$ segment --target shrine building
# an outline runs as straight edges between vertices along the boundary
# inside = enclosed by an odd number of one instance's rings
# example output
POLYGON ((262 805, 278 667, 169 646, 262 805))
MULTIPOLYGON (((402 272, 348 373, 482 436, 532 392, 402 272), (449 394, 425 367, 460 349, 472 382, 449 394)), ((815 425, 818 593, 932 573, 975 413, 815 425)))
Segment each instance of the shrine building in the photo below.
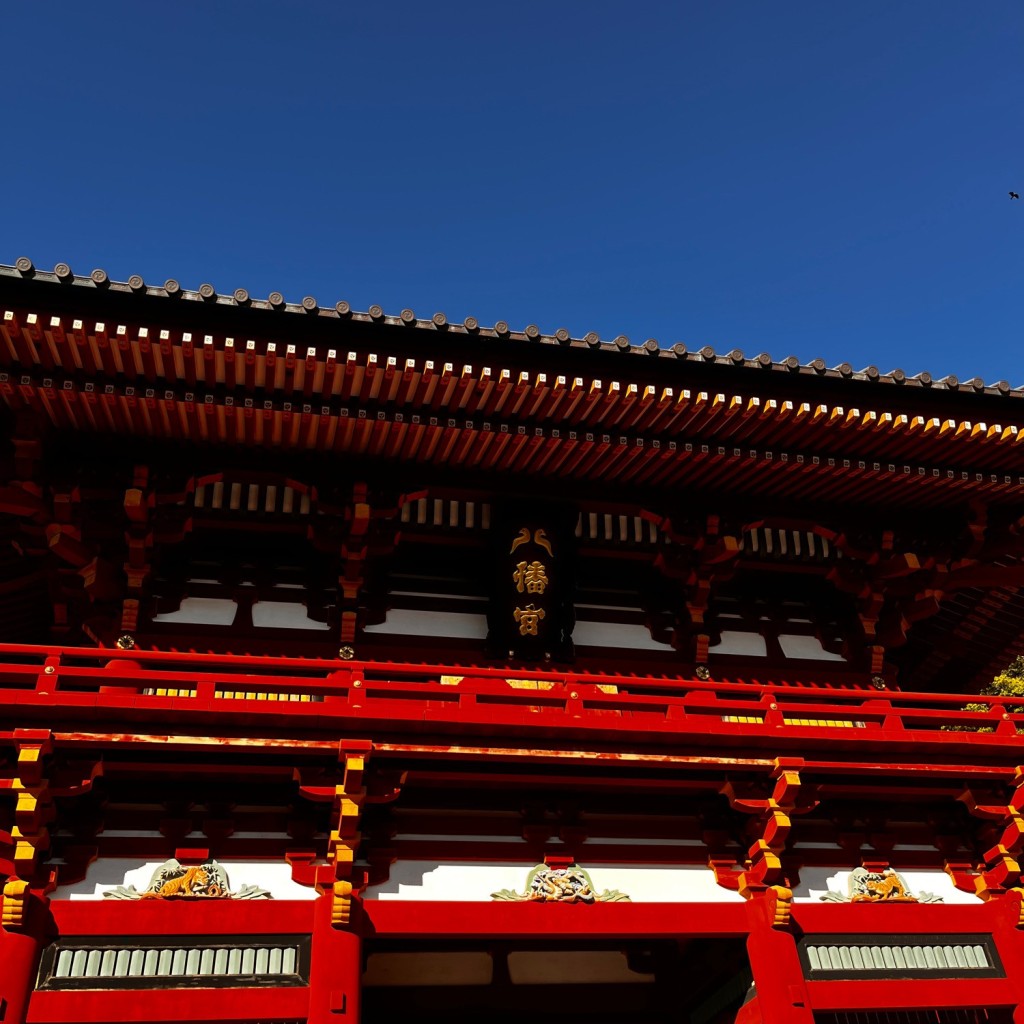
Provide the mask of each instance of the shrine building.
POLYGON ((479 322, 248 294, 38 268, 25 258, 0 269, 0 1016, 1 1024, 381 1024, 410 1019, 422 1024, 1024 1024, 1024 698, 981 693, 1024 647, 1024 392, 1007 384, 813 362, 479 322))

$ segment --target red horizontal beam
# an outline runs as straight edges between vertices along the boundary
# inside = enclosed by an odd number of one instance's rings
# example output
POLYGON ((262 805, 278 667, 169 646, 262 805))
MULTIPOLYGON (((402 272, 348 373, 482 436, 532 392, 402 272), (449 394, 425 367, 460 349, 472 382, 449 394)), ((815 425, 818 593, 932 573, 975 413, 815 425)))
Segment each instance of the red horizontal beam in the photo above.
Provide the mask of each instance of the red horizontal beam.
MULTIPOLYGON (((745 902, 685 903, 546 904, 475 901, 366 900, 359 903, 358 926, 366 937, 530 935, 555 937, 591 934, 634 936, 737 936, 747 934, 757 908, 745 902)), ((56 928, 62 936, 103 936, 310 934, 313 924, 315 900, 189 901, 51 900, 48 906, 56 928)), ((793 906, 793 918, 800 932, 812 937, 834 934, 987 934, 999 926, 1003 908, 997 903, 960 904, 838 905, 796 902, 793 906)))
POLYGON ((187 989, 121 991, 78 990, 74 991, 37 991, 32 994, 27 1017, 28 1024, 115 1024, 144 1021, 154 1024, 175 1024, 186 1021, 250 1022, 260 1020, 288 1020, 305 1019, 309 1008, 309 989, 304 987, 280 988, 259 987, 255 988, 187 989))
POLYGON ((483 902, 384 901, 370 900, 362 904, 363 929, 365 937, 394 938, 525 938, 548 939, 590 938, 605 936, 621 938, 738 937, 746 935, 749 928, 749 905, 744 903, 645 904, 637 903, 591 904, 560 904, 483 902))
MULTIPOLYGON (((565 904, 367 900, 361 904, 362 929, 366 937, 466 936, 567 937, 589 936, 654 937, 722 937, 747 935, 759 909, 751 903, 659 903, 565 904)), ((795 902, 792 915, 799 931, 810 936, 834 934, 967 934, 990 933, 999 922, 999 908, 993 904, 961 905, 831 905, 795 902)))
MULTIPOLYGON (((718 773, 748 769, 767 772, 776 766, 775 756, 752 757, 712 753, 696 755, 653 752, 624 753, 553 744, 549 748, 462 744, 454 746, 429 743, 400 743, 372 740, 374 759, 413 758, 436 761, 438 770, 420 769, 417 778, 434 783, 461 784, 468 778, 455 768, 444 769, 453 762, 497 761, 512 771, 491 777, 490 785, 528 785, 539 789, 549 784, 565 788, 632 791, 673 790, 698 785, 680 774, 674 777, 636 776, 622 772, 614 777, 587 774, 591 767, 605 765, 643 769, 711 769, 718 773), (561 772, 554 781, 546 767, 558 765, 576 772, 573 776, 561 772)), ((170 752, 162 765, 177 776, 199 763, 208 773, 225 774, 224 762, 196 760, 183 765, 180 759, 182 751, 205 757, 222 748, 237 752, 279 753, 288 765, 296 756, 334 756, 339 748, 336 731, 333 738, 245 736, 125 733, 75 731, 63 733, 58 727, 52 734, 62 749, 94 749, 109 745, 170 752)), ((924 784, 932 779, 948 780, 956 793, 962 792, 964 778, 1003 782, 1012 777, 1015 761, 1002 763, 880 764, 875 761, 846 761, 800 758, 802 769, 811 774, 855 776, 868 780, 897 779, 902 792, 930 792, 924 784)), ((14 739, 15 730, 0 734, 0 739, 14 739)), ((363 739, 350 730, 345 730, 345 738, 363 739)), ((155 766, 147 762, 147 772, 155 766)))
MULTIPOLYGON (((298 734, 328 730, 395 740, 413 733, 462 746, 472 737, 489 737, 491 746, 527 738, 534 749, 571 738, 573 743, 620 745, 625 740, 644 746, 662 743, 741 747, 753 754, 760 748, 775 757, 788 751, 797 756, 827 750, 838 755, 871 752, 883 755, 886 764, 936 764, 972 750, 972 756, 1015 758, 1019 740, 1016 723, 1024 721, 1024 715, 996 716, 910 708, 854 713, 847 708, 789 706, 779 698, 774 709, 761 702, 721 702, 711 697, 693 705, 684 698, 652 703, 619 695, 609 701, 619 707, 606 708, 598 694, 582 702, 570 694, 506 689, 482 701, 477 694, 435 684, 376 684, 369 693, 355 686, 322 694, 324 700, 303 702, 219 698, 202 694, 215 684, 210 680, 193 680, 194 696, 164 696, 136 694, 121 678, 91 679, 89 690, 81 678, 71 681, 57 674, 44 680, 54 690, 0 689, 0 698, 10 724, 25 727, 43 722, 56 731, 62 731, 60 710, 78 733, 102 722, 105 732, 142 733, 154 725, 162 736, 169 732, 211 734, 213 721, 222 733, 243 725, 249 732, 298 734), (883 717, 860 728, 827 724, 831 721, 883 717), (944 731, 964 721, 974 728, 989 722, 990 732, 944 731), (795 724, 792 719, 817 719, 821 725, 795 724)), ((288 692, 289 682, 262 685, 288 692)), ((255 689, 256 683, 240 682, 231 685, 255 689)))
POLYGON ((800 932, 811 938, 833 934, 863 934, 886 935, 907 933, 940 934, 966 934, 991 932, 1002 924, 1003 906, 997 902, 969 904, 930 904, 916 903, 894 904, 832 904, 812 902, 795 902, 792 906, 793 919, 800 932))
POLYGON ((129 936, 241 934, 309 934, 313 925, 314 901, 274 900, 180 900, 134 901, 104 899, 100 900, 50 900, 48 909, 60 934, 64 936, 129 936))
POLYGON ((807 982, 807 990, 812 1009, 819 1011, 896 1010, 920 1010, 963 1007, 977 1007, 992 1008, 1017 1006, 1017 998, 1014 986, 1008 978, 991 979, 937 979, 903 980, 899 979, 807 982))

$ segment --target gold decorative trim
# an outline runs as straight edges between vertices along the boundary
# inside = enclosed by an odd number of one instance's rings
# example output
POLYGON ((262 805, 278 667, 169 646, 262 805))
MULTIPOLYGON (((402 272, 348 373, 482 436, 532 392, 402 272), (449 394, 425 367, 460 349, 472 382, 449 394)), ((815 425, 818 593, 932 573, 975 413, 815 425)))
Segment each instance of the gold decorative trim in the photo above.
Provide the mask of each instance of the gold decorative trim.
POLYGON ((793 894, 792 889, 779 885, 772 885, 765 892, 765 898, 769 900, 772 913, 771 927, 783 929, 788 928, 791 922, 793 894))
POLYGON ((0 909, 0 925, 3 929, 12 931, 21 929, 24 925, 30 891, 29 883, 16 877, 10 877, 4 885, 2 893, 2 909, 0 909))
POLYGON ((334 883, 332 888, 331 923, 333 927, 347 927, 350 923, 352 903, 352 896, 353 888, 350 882, 342 880, 334 883))

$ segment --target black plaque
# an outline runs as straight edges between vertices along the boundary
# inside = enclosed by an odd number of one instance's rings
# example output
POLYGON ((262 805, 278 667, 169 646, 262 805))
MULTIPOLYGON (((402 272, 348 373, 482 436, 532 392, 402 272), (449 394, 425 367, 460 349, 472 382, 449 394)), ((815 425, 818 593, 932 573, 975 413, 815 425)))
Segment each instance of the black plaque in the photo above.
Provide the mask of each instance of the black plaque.
POLYGON ((573 596, 576 510, 562 507, 523 502, 496 507, 492 513, 491 590, 488 620, 488 646, 494 657, 527 661, 570 660, 573 652, 571 636, 574 623, 573 596))

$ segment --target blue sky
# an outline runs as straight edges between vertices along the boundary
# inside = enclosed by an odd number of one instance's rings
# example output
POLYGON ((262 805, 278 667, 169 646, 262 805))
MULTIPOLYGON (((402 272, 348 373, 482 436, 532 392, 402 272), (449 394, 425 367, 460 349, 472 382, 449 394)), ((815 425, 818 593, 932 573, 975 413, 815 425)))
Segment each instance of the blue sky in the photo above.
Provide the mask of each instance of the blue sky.
POLYGON ((4 76, 0 263, 28 254, 42 268, 66 260, 78 274, 102 267, 119 280, 138 272, 148 281, 283 294, 433 314, 599 334, 813 359, 1024 383, 1024 200, 1010 202, 1008 190, 1024 191, 1024 5, 1018 0, 858 0, 691 0, 460 2, 178 2, 5 3, 0 13, 4 76))

